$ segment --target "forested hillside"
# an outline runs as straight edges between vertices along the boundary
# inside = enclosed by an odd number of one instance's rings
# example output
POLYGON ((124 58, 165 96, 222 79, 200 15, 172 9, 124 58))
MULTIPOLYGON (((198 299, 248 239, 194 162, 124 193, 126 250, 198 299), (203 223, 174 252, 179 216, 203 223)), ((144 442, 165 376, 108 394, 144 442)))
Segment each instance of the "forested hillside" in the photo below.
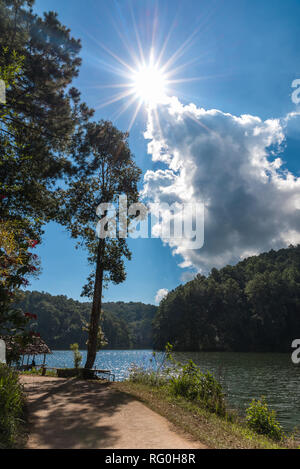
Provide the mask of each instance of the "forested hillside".
MULTIPOLYGON (((58 296, 53 296, 48 293, 34 291, 32 292, 27 291, 21 294, 21 299, 17 305, 25 312, 29 312, 37 315, 35 330, 40 333, 43 338, 52 349, 68 349, 71 343, 78 342, 81 348, 86 348, 87 333, 82 330, 83 323, 88 321, 91 308, 91 304, 87 302, 79 302, 62 295, 58 296)), ((103 317, 102 328, 108 343, 107 348, 151 348, 153 343, 152 330, 152 322, 157 308, 154 306, 131 302, 127 303, 121 302, 111 303, 103 303, 104 316, 103 317)))
MULTIPOLYGON (((219 270, 213 268, 208 278, 198 274, 195 279, 172 290, 161 303, 158 309, 154 306, 131 302, 104 303, 102 328, 108 342, 107 348, 152 348, 163 349, 168 341, 178 350, 273 351, 290 351, 292 339, 300 338, 300 246, 270 252, 248 258, 234 266, 227 266, 219 270)), ((76 301, 63 296, 55 296, 34 291, 22 293, 21 310, 38 315, 36 328, 52 349, 64 349, 74 342, 78 342, 81 348, 85 347, 87 335, 82 329, 83 322, 88 320, 91 307, 90 303, 76 301)))
POLYGON ((270 252, 248 258, 234 266, 227 266, 219 270, 213 268, 208 278, 198 274, 195 279, 171 291, 161 303, 155 319, 154 332, 154 346, 159 349, 164 347, 167 342, 172 343, 177 350, 221 350, 244 351, 291 351, 291 343, 293 339, 300 338, 300 246, 270 252))

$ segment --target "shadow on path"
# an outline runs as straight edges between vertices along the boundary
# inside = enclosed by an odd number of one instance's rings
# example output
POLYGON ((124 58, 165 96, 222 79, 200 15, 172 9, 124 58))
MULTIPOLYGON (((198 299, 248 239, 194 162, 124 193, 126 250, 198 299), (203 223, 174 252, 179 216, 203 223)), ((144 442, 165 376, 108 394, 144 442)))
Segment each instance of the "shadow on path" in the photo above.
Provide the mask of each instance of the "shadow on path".
POLYGON ((108 447, 113 448, 115 442, 118 438, 118 429, 115 424, 109 425, 110 417, 116 413, 122 407, 135 400, 124 393, 109 389, 110 383, 95 383, 88 381, 56 379, 46 379, 43 381, 29 380, 23 379, 28 399, 29 426, 31 435, 28 443, 28 447, 53 448, 99 448, 108 447))

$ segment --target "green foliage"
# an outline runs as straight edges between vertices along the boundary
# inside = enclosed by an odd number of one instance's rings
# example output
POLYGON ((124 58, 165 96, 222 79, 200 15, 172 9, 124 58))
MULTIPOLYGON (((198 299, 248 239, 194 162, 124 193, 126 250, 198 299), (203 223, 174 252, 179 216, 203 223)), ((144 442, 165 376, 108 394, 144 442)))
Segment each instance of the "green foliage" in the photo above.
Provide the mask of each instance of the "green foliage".
POLYGON ((276 419, 276 414, 274 410, 270 410, 264 398, 261 398, 261 400, 252 400, 251 404, 246 410, 246 418, 248 426, 259 434, 265 435, 274 440, 279 441, 283 439, 285 435, 281 426, 276 419))
MULTIPOLYGON (((19 299, 16 306, 24 313, 28 311, 37 315, 37 320, 30 324, 31 328, 39 332, 51 349, 68 349, 70 343, 78 342, 80 350, 86 348, 87 334, 85 325, 88 324, 91 307, 91 302, 79 302, 62 295, 56 296, 35 291, 19 292, 19 299)), ((101 326, 107 342, 106 348, 126 349, 133 348, 150 348, 152 344, 152 323, 157 307, 138 303, 111 302, 102 304, 104 311, 101 326)))
POLYGON ((80 128, 93 113, 86 106, 80 103, 80 93, 70 86, 73 78, 77 76, 80 63, 78 56, 81 43, 70 36, 70 31, 59 22, 55 13, 45 13, 42 19, 31 10, 32 1, 21 0, 15 1, 0 1, 0 79, 4 80, 6 87, 6 102, 0 105, 0 260, 1 267, 0 276, 0 329, 5 327, 12 333, 25 326, 24 317, 12 307, 16 289, 28 283, 27 276, 36 272, 37 257, 28 251, 29 243, 34 240, 40 241, 43 225, 51 219, 61 220, 60 206, 58 200, 56 182, 64 176, 71 176, 76 169, 69 154, 73 154, 80 128))
POLYGON ((36 275, 38 271, 38 258, 29 251, 33 245, 33 241, 28 238, 24 233, 23 224, 19 221, 0 222, 0 308, 1 312, 0 319, 0 333, 5 334, 8 330, 11 336, 20 329, 24 329, 28 320, 22 311, 14 306, 14 302, 18 288, 28 283, 27 277, 31 275, 36 275))
POLYGON ((55 12, 46 13, 42 18, 32 12, 26 0, 16 1, 0 2, 0 77, 6 82, 6 104, 1 105, 0 118, 0 194, 5 198, 0 205, 1 220, 25 218, 31 222, 31 229, 35 231, 34 240, 41 234, 41 228, 44 223, 54 218, 59 219, 60 207, 56 195, 55 184, 57 179, 75 172, 70 156, 74 151, 80 128, 93 113, 80 100, 80 93, 69 85, 77 75, 81 61, 78 56, 81 46, 79 41, 71 37, 70 30, 60 23, 55 12))
POLYGON ((145 403, 153 410, 165 417, 173 424, 192 435, 201 445, 205 445, 209 448, 220 449, 281 449, 286 448, 295 449, 297 445, 296 441, 290 439, 280 442, 276 442, 263 435, 259 435, 244 424, 241 418, 231 415, 219 416, 202 407, 196 401, 192 401, 169 394, 167 386, 156 387, 128 380, 116 383, 118 389, 131 395, 145 403))
POLYGON ((211 412, 224 416, 226 411, 224 396, 221 385, 210 372, 202 373, 199 368, 192 360, 183 365, 175 360, 172 353, 173 347, 168 343, 165 348, 164 352, 159 360, 156 353, 154 351, 151 366, 133 366, 130 371, 129 381, 136 383, 159 387, 166 386, 171 395, 180 396, 190 401, 197 402, 201 407, 205 408, 211 412))
POLYGON ((109 338, 109 346, 119 348, 132 348, 136 349, 143 348, 152 348, 153 344, 153 329, 152 322, 158 307, 149 304, 149 305, 139 302, 129 302, 127 303, 120 301, 116 302, 103 303, 104 316, 103 317, 103 329, 107 338, 109 338), (115 345, 112 341, 116 333, 120 343, 115 345), (126 328, 128 336, 125 337, 126 328), (128 345, 122 345, 122 343, 127 344, 128 345))
POLYGON ((191 360, 186 364, 184 365, 178 374, 170 378, 169 386, 170 392, 177 396, 181 396, 189 400, 198 402, 210 411, 219 415, 225 415, 226 410, 225 405, 224 395, 222 391, 222 388, 218 381, 214 378, 212 374, 208 372, 204 373, 200 371, 199 367, 191 360))
POLYGON ((23 403, 24 405, 23 391, 18 379, 18 374, 5 365, 0 364, 0 447, 1 449, 12 447, 16 442, 16 440, 23 413, 23 403))
POLYGON ((155 352, 152 353, 152 357, 150 361, 150 366, 147 364, 140 366, 133 364, 130 369, 129 380, 132 382, 154 386, 162 386, 168 384, 170 377, 170 372, 175 370, 176 364, 174 358, 173 360, 172 351, 172 345, 168 343, 165 348, 164 353, 159 355, 155 352))
POLYGON ((147 364, 140 366, 133 364, 130 369, 129 380, 132 382, 154 386, 163 386, 169 383, 170 376, 170 372, 174 370, 175 366, 175 362, 171 354, 172 348, 171 344, 167 344, 164 353, 159 355, 155 352, 152 353, 152 357, 150 361, 150 366, 147 364), (169 366, 172 365, 172 368, 169 366))
POLYGON ((34 368, 34 367, 30 370, 26 370, 22 371, 21 375, 29 375, 42 376, 46 376, 57 377, 57 372, 54 370, 46 370, 44 374, 43 375, 43 371, 41 367, 37 368, 34 368))
POLYGON ((154 348, 163 349, 165 342, 171 342, 176 350, 193 351, 234 351, 289 352, 292 340, 300 335, 300 245, 251 257, 233 266, 227 266, 219 270, 213 269, 208 277, 198 274, 195 279, 171 291, 160 303, 154 322, 154 348))
MULTIPOLYGON (((43 225, 52 219, 64 224, 70 231, 71 235, 87 248, 92 270, 87 283, 83 290, 83 295, 93 297, 93 303, 88 331, 88 368, 93 365, 98 344, 104 341, 101 330, 100 319, 103 283, 110 281, 121 284, 126 278, 124 259, 131 259, 131 254, 124 238, 97 239, 95 235, 95 224, 98 220, 96 210, 100 202, 115 203, 120 194, 126 194, 130 203, 139 201, 137 185, 141 172, 136 165, 128 144, 128 134, 120 131, 109 122, 88 122, 93 113, 85 104, 80 102, 80 93, 70 85, 78 73, 81 61, 78 56, 82 43, 72 37, 68 28, 61 24, 55 12, 44 13, 43 18, 33 13, 31 0, 0 1, 0 76, 6 83, 6 102, 1 106, 0 121, 0 223, 22 221, 22 228, 31 239, 40 240, 43 225), (59 189, 58 180, 64 180, 66 190, 59 189)), ((5 284, 0 293, 0 302, 7 289, 5 284)))
MULTIPOLYGON (((65 191, 61 191, 61 199, 64 210, 64 218, 66 226, 73 238, 78 239, 78 245, 86 247, 88 254, 88 260, 91 266, 91 272, 83 289, 82 295, 93 299, 89 324, 88 335, 86 368, 92 368, 95 360, 97 348, 99 341, 99 329, 103 289, 109 281, 118 284, 126 280, 125 259, 130 260, 131 256, 125 237, 118 236, 114 233, 105 232, 103 220, 104 213, 98 213, 99 204, 106 204, 106 212, 112 204, 117 205, 120 196, 125 194, 129 203, 137 202, 139 197, 137 186, 141 173, 135 162, 128 143, 128 134, 120 131, 110 122, 101 121, 97 123, 88 123, 85 127, 78 150, 74 156, 77 165, 77 177, 72 180, 69 188, 65 191), (102 236, 96 237, 96 226, 101 225, 102 236)), ((118 225, 119 215, 116 215, 118 225)))
MULTIPOLYGON (((103 318, 104 313, 105 312, 101 311, 99 322, 97 337, 97 351, 101 350, 103 348, 107 345, 108 342, 107 341, 104 333, 102 328, 103 318)), ((83 321, 83 323, 82 330, 85 332, 89 332, 90 325, 87 321, 83 321)), ((86 344, 88 345, 88 340, 86 344)))
POLYGON ((74 343, 70 345, 70 349, 73 351, 74 359, 74 366, 77 370, 80 366, 82 361, 82 355, 79 351, 79 347, 78 343, 74 343))
MULTIPOLYGON (((22 75, 22 69, 24 60, 24 56, 19 55, 15 50, 11 50, 8 46, 2 46, 1 54, 2 60, 0 66, 0 78, 5 84, 5 88, 8 89, 15 85, 18 80, 22 75)), ((10 110, 5 106, 0 106, 0 119, 6 117, 10 114, 10 110)))
MULTIPOLYGON (((7 328, 13 334, 16 330, 24 328, 27 322, 23 314, 12 306, 13 301, 16 289, 28 282, 27 277, 37 272, 37 256, 32 255, 29 249, 32 244, 31 236, 36 225, 35 221, 27 218, 22 213, 22 217, 17 218, 10 213, 7 203, 9 191, 13 192, 19 189, 16 185, 16 176, 10 184, 5 184, 1 176, 4 169, 7 178, 7 165, 16 158, 17 153, 16 149, 18 145, 15 138, 15 132, 14 124, 9 120, 12 115, 11 108, 1 104, 0 109, 0 125, 3 124, 0 128, 0 150, 2 146, 0 166, 0 211, 1 215, 0 228, 0 308, 1 312, 0 319, 0 333, 6 332, 7 328)), ((7 89, 13 87, 22 73, 23 56, 19 56, 14 50, 10 51, 8 47, 0 47, 0 55, 4 60, 0 61, 0 79, 4 81, 7 89)))
POLYGON ((148 369, 142 366, 133 365, 130 369, 130 374, 129 379, 131 382, 143 384, 153 386, 162 386, 167 384, 167 377, 163 374, 158 374, 156 370, 148 368, 148 369))
POLYGON ((254 399, 246 411, 246 423, 232 411, 227 409, 225 398, 221 384, 216 379, 210 372, 201 372, 200 368, 191 360, 184 365, 176 361, 172 353, 173 348, 168 342, 159 364, 155 357, 157 355, 153 353, 154 361, 151 366, 133 366, 130 371, 128 383, 144 386, 149 386, 152 391, 156 392, 160 391, 174 398, 178 397, 183 398, 186 405, 191 405, 195 406, 202 411, 208 412, 222 418, 227 422, 238 426, 241 430, 243 427, 243 434, 253 440, 255 433, 263 435, 276 441, 286 440, 281 425, 277 422, 275 412, 270 410, 264 398, 257 401, 254 399))

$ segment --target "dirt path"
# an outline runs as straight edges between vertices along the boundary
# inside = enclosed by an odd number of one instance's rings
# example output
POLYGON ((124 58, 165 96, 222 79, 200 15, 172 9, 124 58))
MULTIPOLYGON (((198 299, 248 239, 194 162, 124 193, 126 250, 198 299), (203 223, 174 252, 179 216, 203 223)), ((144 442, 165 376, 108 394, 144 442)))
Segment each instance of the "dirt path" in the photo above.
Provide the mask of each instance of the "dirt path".
POLYGON ((101 384, 88 381, 67 380, 58 378, 27 376, 22 376, 21 380, 24 385, 28 400, 29 424, 29 438, 27 447, 32 449, 43 448, 68 448, 77 449, 81 448, 108 449, 192 449, 205 447, 176 432, 167 420, 154 412, 138 401, 126 394, 113 389, 109 383, 101 384))

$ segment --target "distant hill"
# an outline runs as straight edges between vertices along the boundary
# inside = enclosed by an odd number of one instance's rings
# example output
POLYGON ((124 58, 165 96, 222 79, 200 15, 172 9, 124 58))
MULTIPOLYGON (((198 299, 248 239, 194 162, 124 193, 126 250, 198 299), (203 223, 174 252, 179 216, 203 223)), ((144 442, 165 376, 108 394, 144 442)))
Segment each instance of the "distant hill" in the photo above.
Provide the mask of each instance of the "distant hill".
MULTIPOLYGON (((37 324, 36 329, 49 346, 53 349, 68 349, 71 343, 77 342, 82 349, 86 348, 87 333, 82 331, 82 325, 83 321, 88 321, 91 308, 91 303, 87 302, 81 302, 70 299, 63 295, 54 296, 48 293, 35 291, 31 292, 27 291, 21 293, 21 298, 18 305, 23 311, 33 313, 37 315, 37 324)), ((151 348, 153 343, 152 324, 157 307, 153 305, 131 302, 127 303, 123 302, 111 302, 102 304, 104 313, 102 327, 108 342, 107 348, 151 348)))
MULTIPOLYGON (((176 350, 198 351, 203 350, 270 352, 291 352, 291 344, 294 339, 300 338, 300 246, 270 252, 248 258, 234 266, 227 266, 219 270, 213 268, 208 278, 198 274, 195 279, 171 291, 161 302, 159 308, 141 303, 112 302, 103 304, 104 315, 102 327, 108 342, 107 348, 149 348, 164 349, 166 343, 170 342, 176 350)), ((88 320, 91 307, 90 302, 81 302, 69 299, 65 296, 53 296, 47 293, 34 291, 22 293, 20 305, 23 311, 34 313, 38 316, 36 328, 52 349, 68 349, 71 343, 78 342, 81 348, 85 348, 88 333, 82 332, 82 322, 88 320)))
POLYGON ((219 270, 213 268, 208 278, 198 274, 195 279, 172 290, 160 304, 154 323, 154 347, 161 350, 168 341, 178 350, 188 350, 192 351, 207 350, 292 352, 291 345, 293 340, 300 337, 300 245, 247 258, 234 266, 227 266, 219 270))

